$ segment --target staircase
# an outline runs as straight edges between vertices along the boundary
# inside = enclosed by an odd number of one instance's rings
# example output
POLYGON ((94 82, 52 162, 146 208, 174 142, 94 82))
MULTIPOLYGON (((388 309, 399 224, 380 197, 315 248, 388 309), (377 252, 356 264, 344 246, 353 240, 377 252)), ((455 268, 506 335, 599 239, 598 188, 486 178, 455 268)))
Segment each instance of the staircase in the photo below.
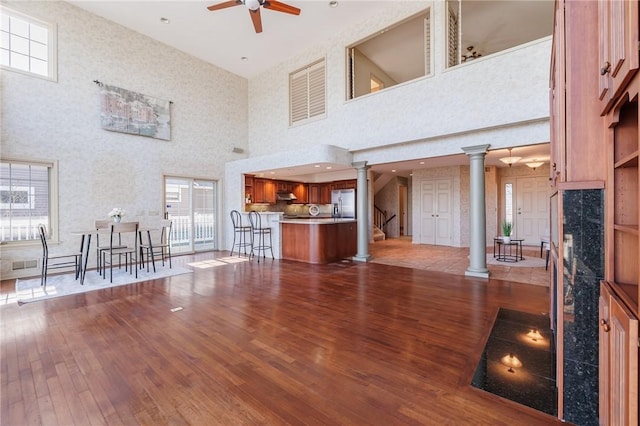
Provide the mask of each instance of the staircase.
POLYGON ((386 235, 381 229, 374 225, 373 230, 373 241, 379 241, 384 240, 386 239, 386 235))

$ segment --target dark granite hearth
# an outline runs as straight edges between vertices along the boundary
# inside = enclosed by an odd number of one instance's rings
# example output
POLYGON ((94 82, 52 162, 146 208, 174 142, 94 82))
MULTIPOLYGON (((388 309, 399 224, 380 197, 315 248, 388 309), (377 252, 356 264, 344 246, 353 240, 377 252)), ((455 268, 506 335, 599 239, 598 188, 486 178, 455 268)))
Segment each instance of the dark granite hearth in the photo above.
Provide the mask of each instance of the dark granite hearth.
POLYGON ((555 372, 555 350, 553 334, 549 327, 549 315, 539 315, 505 309, 500 309, 472 381, 473 386, 552 415, 557 416, 555 372), (522 365, 510 368, 501 360, 512 353, 522 365), (527 335, 533 330, 538 330, 542 337, 534 340, 527 335))

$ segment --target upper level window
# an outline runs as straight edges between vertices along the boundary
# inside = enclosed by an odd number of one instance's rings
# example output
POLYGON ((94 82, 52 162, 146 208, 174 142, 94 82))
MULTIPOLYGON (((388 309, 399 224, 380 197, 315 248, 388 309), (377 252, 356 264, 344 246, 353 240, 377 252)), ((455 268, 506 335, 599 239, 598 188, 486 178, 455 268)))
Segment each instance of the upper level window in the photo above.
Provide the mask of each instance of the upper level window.
POLYGON ((2 159, 0 163, 0 239, 4 242, 38 240, 37 225, 41 223, 46 225, 47 229, 52 230, 52 236, 57 236, 57 224, 52 218, 52 213, 56 210, 51 206, 56 202, 52 194, 56 193, 55 181, 53 180, 55 163, 6 160, 2 159))
POLYGON ((447 14, 446 18, 447 32, 447 66, 452 67, 494 53, 498 52, 535 40, 551 35, 553 31, 554 0, 548 0, 504 1, 498 0, 479 1, 475 0, 447 0, 447 14))
POLYGON ((293 73, 289 76, 290 94, 290 125, 325 117, 326 115, 326 89, 325 60, 323 59, 293 73))
POLYGON ((388 88, 398 84, 431 74, 431 18, 430 9, 391 27, 378 32, 374 35, 347 48, 348 60, 348 92, 347 99, 351 99, 388 88))
POLYGON ((53 80, 57 80, 56 53, 56 42, 55 25, 38 20, 4 7, 0 7, 0 64, 3 68, 21 72, 53 80))

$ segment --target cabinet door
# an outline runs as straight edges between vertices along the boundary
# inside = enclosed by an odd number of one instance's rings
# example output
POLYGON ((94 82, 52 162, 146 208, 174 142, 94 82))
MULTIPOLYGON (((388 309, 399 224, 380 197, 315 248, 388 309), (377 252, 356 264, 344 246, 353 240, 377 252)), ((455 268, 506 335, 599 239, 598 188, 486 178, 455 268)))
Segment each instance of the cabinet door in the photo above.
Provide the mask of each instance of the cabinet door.
POLYGON ((253 185, 253 203, 265 203, 265 180, 260 178, 254 178, 253 185))
POLYGON ((267 179, 264 182, 264 203, 268 203, 272 204, 276 203, 276 186, 275 181, 267 179))
POLYGON ((608 284, 602 284, 601 291, 602 303, 600 307, 600 334, 601 344, 600 351, 605 351, 604 359, 600 357, 600 401, 601 405, 600 419, 607 419, 601 424, 624 425, 638 424, 638 321, 632 313, 614 293, 608 284), (609 301, 608 312, 602 305, 609 301), (601 363, 608 360, 606 364, 601 363))
POLYGON ((308 202, 311 204, 320 204, 321 202, 321 184, 317 184, 313 183, 315 184, 309 184, 308 187, 308 202))
POLYGON ((321 204, 331 204, 332 200, 331 199, 331 194, 332 188, 331 184, 322 184, 321 187, 321 204))
POLYGON ((301 204, 306 204, 308 201, 308 194, 307 185, 302 183, 298 183, 294 185, 293 191, 294 195, 298 198, 294 201, 294 203, 301 204))
POLYGON ((599 55, 600 62, 599 97, 603 104, 603 111, 607 111, 619 93, 639 67, 639 57, 638 44, 639 38, 638 1, 618 0, 599 0, 598 9, 599 55))

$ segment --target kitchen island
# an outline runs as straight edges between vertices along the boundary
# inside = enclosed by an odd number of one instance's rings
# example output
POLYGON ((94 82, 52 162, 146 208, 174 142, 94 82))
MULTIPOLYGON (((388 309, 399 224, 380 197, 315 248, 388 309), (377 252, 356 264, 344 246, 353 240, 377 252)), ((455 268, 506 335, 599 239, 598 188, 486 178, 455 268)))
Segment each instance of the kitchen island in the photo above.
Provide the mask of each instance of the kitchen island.
POLYGON ((337 261, 355 256, 357 252, 357 219, 324 218, 292 219, 282 218, 280 222, 281 226, 281 243, 283 259, 298 261, 315 264, 322 264, 337 261))

